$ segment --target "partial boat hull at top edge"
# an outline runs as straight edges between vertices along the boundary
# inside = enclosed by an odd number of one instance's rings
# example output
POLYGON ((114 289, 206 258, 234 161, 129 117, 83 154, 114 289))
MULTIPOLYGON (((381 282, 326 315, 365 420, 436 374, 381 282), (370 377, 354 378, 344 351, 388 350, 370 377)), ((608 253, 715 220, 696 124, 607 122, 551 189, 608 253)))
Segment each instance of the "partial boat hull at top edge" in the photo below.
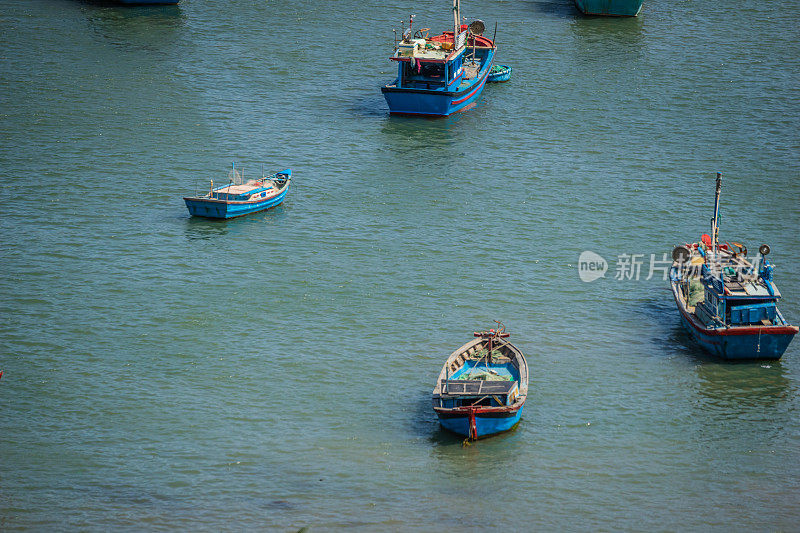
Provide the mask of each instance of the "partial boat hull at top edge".
POLYGON ((575 0, 576 7, 583 13, 587 15, 616 16, 625 16, 632 17, 638 15, 642 6, 643 0, 575 0))

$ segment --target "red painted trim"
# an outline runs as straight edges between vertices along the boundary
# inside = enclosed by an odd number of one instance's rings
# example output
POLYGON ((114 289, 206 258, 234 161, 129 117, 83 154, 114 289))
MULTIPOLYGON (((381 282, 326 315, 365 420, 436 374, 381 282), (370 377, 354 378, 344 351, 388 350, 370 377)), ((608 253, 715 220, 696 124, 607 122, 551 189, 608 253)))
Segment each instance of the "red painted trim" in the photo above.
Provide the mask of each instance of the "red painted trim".
POLYGON ((486 77, 491 67, 487 68, 481 81, 477 84, 476 88, 472 91, 466 96, 458 100, 454 100, 450 105, 456 105, 470 98, 482 87, 485 82, 486 77))
POLYGON ((524 405, 524 401, 522 403, 505 406, 492 407, 484 406, 480 407, 466 406, 449 408, 443 407, 434 407, 435 412, 452 413, 467 415, 471 413, 480 414, 503 413, 513 413, 519 410, 524 405))
MULTIPOLYGON (((444 59, 426 59, 414 58, 418 61, 422 63, 438 63, 443 64, 448 60, 444 59)), ((410 62, 412 58, 402 57, 396 57, 392 56, 394 57, 390 57, 390 60, 401 62, 410 62)))
POLYGON ((420 113, 408 112, 404 112, 390 111, 390 115, 407 116, 423 117, 432 118, 445 118, 449 115, 440 114, 420 113))
POLYGON ((475 417, 476 409, 472 408, 469 412, 469 435, 473 440, 477 440, 477 436, 476 415, 475 417))
POLYGON ((231 205, 247 205, 260 203, 274 198, 280 193, 265 197, 260 197, 259 199, 250 201, 251 200, 245 201, 224 200, 218 199, 200 198, 194 197, 184 197, 184 200, 189 200, 200 201, 206 203, 211 203, 231 205))

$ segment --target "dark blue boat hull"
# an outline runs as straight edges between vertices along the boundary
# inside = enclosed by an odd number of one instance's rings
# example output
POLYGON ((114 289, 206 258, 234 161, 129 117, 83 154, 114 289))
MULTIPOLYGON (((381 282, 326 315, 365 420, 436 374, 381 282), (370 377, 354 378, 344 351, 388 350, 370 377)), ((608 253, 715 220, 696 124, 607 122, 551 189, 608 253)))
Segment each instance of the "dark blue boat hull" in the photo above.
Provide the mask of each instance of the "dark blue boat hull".
POLYGON ((697 325, 691 318, 681 313, 681 322, 699 346, 709 353, 725 360, 776 360, 780 359, 795 335, 789 327, 787 332, 773 332, 775 326, 760 328, 755 327, 746 329, 755 330, 751 333, 741 333, 735 330, 744 328, 731 328, 719 330, 703 328, 697 325))

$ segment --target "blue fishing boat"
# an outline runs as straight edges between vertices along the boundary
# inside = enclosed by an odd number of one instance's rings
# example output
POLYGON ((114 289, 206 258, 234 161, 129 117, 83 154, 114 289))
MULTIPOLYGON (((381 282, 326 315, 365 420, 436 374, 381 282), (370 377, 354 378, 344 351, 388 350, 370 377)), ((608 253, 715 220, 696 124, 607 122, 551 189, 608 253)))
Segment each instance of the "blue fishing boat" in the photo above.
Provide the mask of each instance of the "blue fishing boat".
POLYGON ((637 16, 641 9, 643 0, 575 0, 576 7, 583 13, 587 15, 618 16, 637 16))
POLYGON ((719 202, 721 187, 721 174, 717 173, 714 215, 711 222, 711 235, 704 234, 700 242, 678 246, 672 252, 673 263, 670 272, 671 287, 683 324, 697 343, 706 351, 725 360, 779 360, 798 331, 798 327, 788 324, 776 306, 781 295, 773 281, 773 266, 766 257, 770 250, 768 245, 762 244, 754 261, 747 258, 747 248, 740 243, 732 242, 720 243, 718 239, 719 202))
POLYGON ((446 116, 472 107, 480 95, 488 78, 496 50, 494 40, 483 36, 485 25, 479 19, 466 26, 460 23, 460 0, 453 0, 454 30, 430 37, 428 28, 412 31, 413 15, 409 21, 409 27, 404 29, 401 42, 396 41, 395 52, 389 59, 397 63, 398 73, 395 80, 381 88, 391 114, 446 116))
POLYGON ((512 72, 512 67, 505 65, 493 65, 489 73, 488 77, 487 82, 504 82, 510 80, 512 72))
POLYGON ((473 440, 510 430, 520 421, 528 389, 528 367, 524 356, 518 348, 505 340, 509 335, 498 321, 498 328, 474 333, 474 339, 460 347, 449 356, 440 373, 432 395, 433 408, 444 428, 473 440))
POLYGON ((234 165, 227 184, 215 187, 212 179, 209 193, 184 198, 187 209, 192 216, 198 216, 210 218, 231 218, 260 211, 274 207, 282 203, 287 192, 291 181, 291 169, 287 169, 268 176, 263 176, 263 171, 261 178, 247 180, 236 170, 234 165))

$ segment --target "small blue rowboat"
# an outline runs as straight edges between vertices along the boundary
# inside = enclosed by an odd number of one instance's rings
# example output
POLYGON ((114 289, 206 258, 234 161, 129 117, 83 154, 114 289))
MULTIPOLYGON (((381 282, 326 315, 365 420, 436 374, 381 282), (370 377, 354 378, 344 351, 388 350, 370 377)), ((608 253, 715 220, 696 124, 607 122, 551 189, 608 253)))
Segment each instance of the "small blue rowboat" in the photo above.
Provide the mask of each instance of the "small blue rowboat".
POLYGON ((520 350, 504 339, 509 336, 500 322, 498 329, 473 333, 475 339, 463 345, 449 356, 440 373, 432 397, 433 409, 437 413, 441 425, 446 429, 473 440, 510 430, 520 421, 528 389, 528 367, 524 356, 520 350))
POLYGON ((212 179, 209 192, 203 196, 183 197, 190 215, 211 218, 232 218, 260 211, 274 207, 282 203, 287 193, 291 180, 291 169, 287 169, 269 176, 256 179, 246 180, 237 173, 234 168, 231 179, 227 185, 215 187, 212 179))
POLYGON ((512 67, 505 65, 493 65, 488 75, 487 82, 504 82, 510 80, 512 72, 512 67))

